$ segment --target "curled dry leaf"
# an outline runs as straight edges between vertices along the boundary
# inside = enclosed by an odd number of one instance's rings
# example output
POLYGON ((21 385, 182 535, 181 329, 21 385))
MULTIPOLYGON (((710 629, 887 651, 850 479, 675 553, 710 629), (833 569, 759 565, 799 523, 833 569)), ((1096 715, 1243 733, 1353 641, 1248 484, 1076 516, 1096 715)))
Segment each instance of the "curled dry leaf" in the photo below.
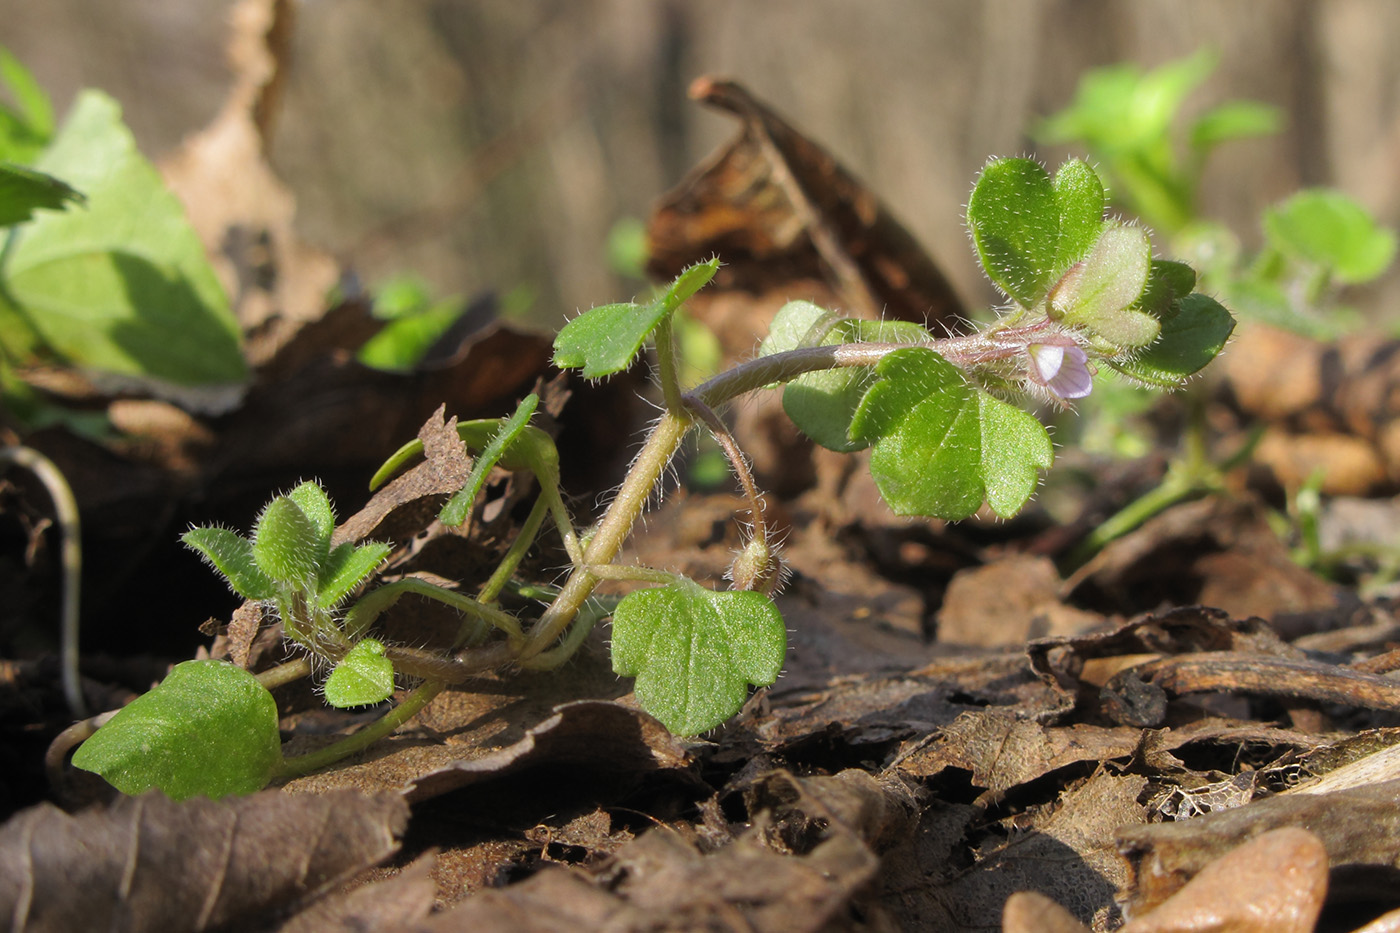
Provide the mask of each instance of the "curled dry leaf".
POLYGON ((0 828, 0 912, 15 933, 99 929, 168 933, 243 925, 287 911, 309 901, 352 874, 395 853, 408 819, 408 806, 395 795, 366 796, 348 791, 309 799, 265 791, 248 797, 215 801, 199 798, 176 803, 158 794, 119 799, 112 807, 71 816, 47 804, 24 811, 0 828))
POLYGON ((1022 891, 1012 895, 1007 900, 1003 910, 1003 933, 1090 933, 1088 928, 1052 899, 1033 891, 1022 891))
MULTIPOLYGON (((872 319, 883 314, 920 323, 956 325, 963 315, 962 304, 943 274, 886 208, 833 158, 735 82, 703 76, 691 84, 690 97, 737 116, 743 124, 739 135, 694 171, 660 202, 647 229, 651 248, 650 272, 659 279, 671 279, 687 265, 718 255, 724 264, 712 293, 735 289, 758 294, 803 280, 825 281, 835 290, 835 304, 872 319)), ((742 339, 752 341, 752 329, 742 339)))

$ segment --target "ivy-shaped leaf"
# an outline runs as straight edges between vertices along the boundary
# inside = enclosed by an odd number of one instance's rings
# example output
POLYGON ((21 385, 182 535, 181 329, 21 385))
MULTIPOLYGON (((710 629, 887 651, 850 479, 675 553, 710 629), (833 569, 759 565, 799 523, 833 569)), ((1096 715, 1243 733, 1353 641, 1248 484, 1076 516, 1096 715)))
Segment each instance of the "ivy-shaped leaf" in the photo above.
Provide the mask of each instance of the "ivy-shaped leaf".
POLYGON ((1138 355, 1123 361, 1109 361, 1109 365, 1125 375, 1142 383, 1166 387, 1177 387, 1216 357, 1223 348, 1235 326, 1234 317, 1213 298, 1198 293, 1189 295, 1173 305, 1163 317, 1160 338, 1138 355))
POLYGON ((957 368, 929 349, 900 349, 886 356, 876 368, 880 379, 865 395, 851 424, 852 439, 873 444, 870 468, 884 499, 897 514, 959 519, 973 515, 985 500, 999 517, 1016 515, 1035 490, 1039 469, 1048 469, 1053 461, 1053 447, 1043 426, 1035 418, 969 384, 957 368))
POLYGON ((665 317, 671 314, 688 298, 712 279, 719 266, 717 258, 685 269, 661 297, 647 304, 628 302, 596 307, 576 317, 561 329, 554 342, 554 364, 562 368, 580 368, 584 377, 592 379, 617 373, 631 365, 646 340, 665 317))
POLYGON ((181 539, 184 544, 197 552, 226 578, 233 590, 245 599, 262 600, 272 599, 277 591, 276 584, 258 565, 254 558, 252 542, 229 529, 214 527, 195 527, 186 532, 181 539))
POLYGON ((354 646, 334 668, 324 684, 324 695, 329 705, 341 709, 380 703, 392 695, 394 684, 394 669, 391 661, 386 655, 384 645, 376 639, 364 638, 354 646))
POLYGON ((1044 297, 1050 285, 1059 253, 1060 218, 1056 192, 1050 176, 1038 163, 1026 158, 993 159, 984 169, 975 186, 967 207, 967 223, 984 270, 998 288, 1024 307, 1031 307, 1044 297))
POLYGON ((620 602, 613 615, 612 652, 614 670, 620 675, 636 678, 635 690, 641 706, 678 735, 695 735, 717 726, 738 711, 746 699, 748 684, 763 686, 775 682, 786 654, 786 630, 782 617, 769 597, 755 591, 714 592, 686 579, 665 586, 631 593, 620 602))
POLYGON ((9 226, 27 221, 33 216, 33 212, 40 209, 63 210, 69 203, 80 204, 86 199, 81 193, 64 182, 47 174, 7 163, 0 162, 0 226, 9 226))
POLYGON ((227 662, 208 659, 179 663, 159 686, 129 703, 80 747, 72 758, 74 766, 99 774, 124 794, 136 795, 157 787, 175 801, 202 795, 216 799, 227 795, 252 793, 264 787, 281 759, 277 703, 252 674, 227 662))

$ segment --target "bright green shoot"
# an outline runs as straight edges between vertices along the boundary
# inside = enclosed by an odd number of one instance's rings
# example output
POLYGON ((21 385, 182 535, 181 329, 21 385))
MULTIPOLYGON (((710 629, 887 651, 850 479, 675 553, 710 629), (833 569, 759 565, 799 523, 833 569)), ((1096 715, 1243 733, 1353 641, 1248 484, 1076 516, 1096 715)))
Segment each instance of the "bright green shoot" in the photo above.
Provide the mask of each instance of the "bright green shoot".
MULTIPOLYGON (((1194 290, 1195 275, 1187 266, 1153 259, 1146 231, 1105 219, 1103 185, 1085 162, 1071 161, 1053 176, 1028 159, 990 161, 972 194, 967 221, 984 270, 1009 301, 995 322, 966 336, 937 337, 916 323, 853 320, 802 301, 780 310, 757 357, 692 387, 681 384, 672 324, 677 311, 720 267, 717 259, 692 266, 653 300, 605 305, 577 316, 557 335, 555 363, 600 379, 630 367, 651 343, 663 409, 603 517, 585 533, 575 528, 559 487, 559 458, 549 435, 529 423, 539 401, 529 395, 510 417, 460 423, 456 432, 476 457, 469 477, 439 516, 444 523, 459 524, 471 514, 492 465, 532 474, 539 496, 494 572, 472 597, 409 576, 371 589, 343 608, 390 554, 387 544, 333 544, 334 513, 319 486, 307 482, 268 504, 248 539, 224 529, 196 528, 184 537, 243 594, 275 609, 287 637, 332 669, 323 690, 337 707, 379 703, 391 694, 396 678, 420 684, 378 723, 316 756, 273 764, 274 776, 327 765, 398 727, 442 689, 487 670, 510 667, 545 670, 564 664, 602 614, 596 590, 619 580, 645 584, 614 604, 611 642, 615 671, 634 680, 642 707, 682 736, 718 728, 743 705, 751 687, 773 684, 784 663, 787 631, 773 595, 784 580, 783 564, 747 461, 719 414, 727 404, 752 391, 778 389, 794 422, 817 442, 839 451, 871 448, 871 472, 888 505, 897 513, 959 520, 984 509, 1006 518, 1021 511, 1055 458, 1046 428, 1016 400, 1066 409, 1092 391, 1095 367, 1106 365, 1143 384, 1177 387, 1217 355, 1234 327, 1229 311, 1194 290), (747 538, 728 571, 729 589, 717 589, 659 569, 617 562, 622 547, 687 434, 707 431, 727 457, 745 499, 747 538), (395 645, 376 625, 383 610, 410 593, 459 608, 465 624, 453 650, 436 654, 395 645), (543 589, 516 577, 524 555, 552 524, 572 562, 562 585, 543 589), (508 590, 548 595, 549 604, 535 616, 503 610, 497 598, 508 590)), ((375 486, 424 449, 417 441, 402 446, 374 478, 375 486)), ((127 774, 125 757, 102 774, 127 774)))

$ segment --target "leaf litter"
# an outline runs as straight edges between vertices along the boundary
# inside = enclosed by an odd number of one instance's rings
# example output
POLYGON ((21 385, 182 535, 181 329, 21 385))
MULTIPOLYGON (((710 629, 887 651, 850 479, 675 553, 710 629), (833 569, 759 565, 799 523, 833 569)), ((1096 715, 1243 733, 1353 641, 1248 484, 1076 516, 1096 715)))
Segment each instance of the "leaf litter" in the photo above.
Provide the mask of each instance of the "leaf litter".
MULTIPOLYGON (((1322 462, 1336 491, 1364 497, 1394 481, 1387 347, 1357 340, 1338 351, 1258 331, 1237 341, 1214 406, 1226 431, 1266 423, 1263 485, 1174 506, 1075 570, 1062 561, 1075 540, 1038 510, 1011 522, 905 520, 873 507, 866 469, 800 444, 762 404, 739 410, 737 433, 775 497, 795 575, 779 602, 791 631, 787 673, 720 731, 679 741, 639 709, 607 664, 600 631, 563 672, 485 674, 446 691, 400 732, 343 765, 243 799, 173 803, 157 796, 117 799, 70 816, 46 804, 18 812, 0 830, 0 911, 14 929, 494 929, 1021 930, 1394 929, 1397 894, 1395 651, 1400 632, 1391 601, 1330 582, 1291 563, 1258 498, 1322 462), (1318 378, 1271 385, 1281 360, 1318 378)), ((164 419, 161 443, 124 447, 126 490, 89 479, 79 495, 133 512, 176 489, 293 483, 308 471, 362 477, 421 421, 426 458, 339 527, 337 540, 392 540, 394 570, 473 586, 509 537, 526 477, 496 471, 488 500, 459 532, 435 524, 436 510, 470 469, 450 419, 496 415, 533 386, 559 427, 563 450, 613 451, 632 411, 607 390, 552 381, 548 341, 482 316, 431 368, 407 377, 368 372, 345 362, 373 328, 362 300, 323 310, 319 297, 336 270, 290 235, 291 200, 261 162, 282 63, 274 50, 286 4, 249 0, 239 4, 240 79, 224 113, 169 169, 209 244, 239 231, 271 249, 271 268, 243 248, 228 254, 240 316, 254 331, 256 375, 242 408, 220 420, 164 419), (228 198, 250 164, 267 199, 228 198)), ((661 201, 650 227, 657 275, 719 252, 718 288, 693 302, 732 357, 749 354, 780 301, 797 296, 875 314, 956 321, 962 306, 937 269, 874 196, 814 144, 735 83, 703 78, 691 95, 740 117, 741 134, 661 201)), ((732 495, 673 494, 631 545, 646 561, 717 582, 738 540, 732 495)), ((221 631, 212 652, 255 670, 280 662, 274 623, 248 604, 221 631)), ((310 750, 355 725, 358 714, 310 712, 320 701, 306 689, 277 691, 291 752, 310 750)), ((386 622, 402 641, 428 645, 455 624, 406 599, 386 622)), ((590 456, 564 487, 584 495, 615 482, 617 462, 590 456)), ((563 561, 548 542, 526 570, 543 576, 563 561)), ((73 476, 100 476, 88 453, 70 452, 73 476)), ((1330 533, 1342 538, 1365 519, 1338 511, 1330 533)), ((34 672, 6 661, 6 684, 32 683, 34 672)))

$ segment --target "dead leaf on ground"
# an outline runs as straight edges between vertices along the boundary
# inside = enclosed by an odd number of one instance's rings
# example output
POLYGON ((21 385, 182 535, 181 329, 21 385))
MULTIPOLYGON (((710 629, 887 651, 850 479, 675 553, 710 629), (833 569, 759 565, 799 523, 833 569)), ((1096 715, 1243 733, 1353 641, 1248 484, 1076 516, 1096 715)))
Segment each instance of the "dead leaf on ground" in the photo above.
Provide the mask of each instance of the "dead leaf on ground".
POLYGON ((177 803, 157 794, 120 799, 109 808, 71 816, 47 804, 29 809, 0 827, 0 912, 16 931, 60 931, 103 928, 171 933, 251 924, 308 903, 347 877, 394 854, 408 820, 408 806, 395 795, 368 796, 347 791, 316 798, 297 798, 273 791, 215 802, 199 798, 177 803))

